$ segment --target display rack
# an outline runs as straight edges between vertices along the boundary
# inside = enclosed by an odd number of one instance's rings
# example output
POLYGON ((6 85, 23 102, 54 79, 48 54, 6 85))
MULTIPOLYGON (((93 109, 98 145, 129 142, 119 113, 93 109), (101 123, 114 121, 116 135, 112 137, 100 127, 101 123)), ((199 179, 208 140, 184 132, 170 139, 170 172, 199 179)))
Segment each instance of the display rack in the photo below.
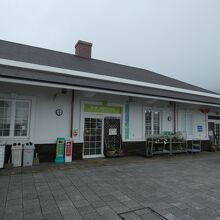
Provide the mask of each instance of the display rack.
POLYGON ((201 152, 201 140, 192 140, 191 145, 190 143, 187 147, 187 151, 192 153, 201 152))
POLYGON ((158 154, 165 154, 182 153, 187 152, 187 140, 182 137, 180 137, 176 135, 151 135, 146 138, 146 156, 152 156, 158 154))

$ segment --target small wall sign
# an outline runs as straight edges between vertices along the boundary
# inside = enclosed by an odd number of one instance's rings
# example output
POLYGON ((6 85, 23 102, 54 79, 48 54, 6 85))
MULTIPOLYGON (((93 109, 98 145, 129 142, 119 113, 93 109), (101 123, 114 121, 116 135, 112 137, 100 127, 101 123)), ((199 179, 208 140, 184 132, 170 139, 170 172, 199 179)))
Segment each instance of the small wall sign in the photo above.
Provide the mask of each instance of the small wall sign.
POLYGON ((61 109, 56 109, 55 113, 56 113, 57 116, 62 116, 63 114, 63 110, 61 109))
POLYGON ((79 136, 78 135, 78 129, 73 129, 73 137, 79 136))
POLYGON ((197 125, 197 132, 203 132, 203 126, 201 125, 197 125))
POLYGON ((109 131, 109 135, 117 135, 117 129, 115 128, 110 128, 109 131))

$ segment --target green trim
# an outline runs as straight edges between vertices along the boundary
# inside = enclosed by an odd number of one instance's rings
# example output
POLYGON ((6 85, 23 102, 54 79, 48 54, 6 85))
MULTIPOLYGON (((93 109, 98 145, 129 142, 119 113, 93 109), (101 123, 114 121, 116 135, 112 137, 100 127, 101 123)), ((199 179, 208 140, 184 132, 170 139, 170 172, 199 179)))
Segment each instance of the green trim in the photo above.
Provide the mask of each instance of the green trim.
POLYGON ((84 107, 84 112, 100 113, 104 113, 117 114, 121 114, 122 112, 122 107, 114 106, 99 105, 89 104, 85 104, 84 107))

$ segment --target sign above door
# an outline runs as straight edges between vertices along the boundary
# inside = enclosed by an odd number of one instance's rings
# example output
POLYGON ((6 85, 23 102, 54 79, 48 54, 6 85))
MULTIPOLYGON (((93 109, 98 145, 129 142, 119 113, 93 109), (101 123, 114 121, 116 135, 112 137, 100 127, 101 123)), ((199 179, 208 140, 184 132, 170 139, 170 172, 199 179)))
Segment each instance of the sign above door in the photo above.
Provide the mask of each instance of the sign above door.
POLYGON ((84 107, 84 112, 102 113, 117 114, 121 114, 122 112, 122 107, 117 106, 113 106, 99 105, 89 104, 85 104, 84 107))

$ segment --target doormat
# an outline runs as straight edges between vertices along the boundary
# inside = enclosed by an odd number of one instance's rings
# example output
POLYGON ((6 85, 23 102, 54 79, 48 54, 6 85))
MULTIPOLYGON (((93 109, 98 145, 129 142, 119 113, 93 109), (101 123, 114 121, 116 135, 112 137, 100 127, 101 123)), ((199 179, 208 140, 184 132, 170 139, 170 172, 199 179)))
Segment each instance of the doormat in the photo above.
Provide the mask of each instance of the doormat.
POLYGON ((169 220, 163 216, 159 213, 154 210, 150 207, 145 207, 147 208, 141 208, 125 212, 121 213, 118 214, 119 217, 123 220, 136 219, 136 217, 140 217, 141 219, 141 216, 145 218, 144 219, 161 220, 169 220))

